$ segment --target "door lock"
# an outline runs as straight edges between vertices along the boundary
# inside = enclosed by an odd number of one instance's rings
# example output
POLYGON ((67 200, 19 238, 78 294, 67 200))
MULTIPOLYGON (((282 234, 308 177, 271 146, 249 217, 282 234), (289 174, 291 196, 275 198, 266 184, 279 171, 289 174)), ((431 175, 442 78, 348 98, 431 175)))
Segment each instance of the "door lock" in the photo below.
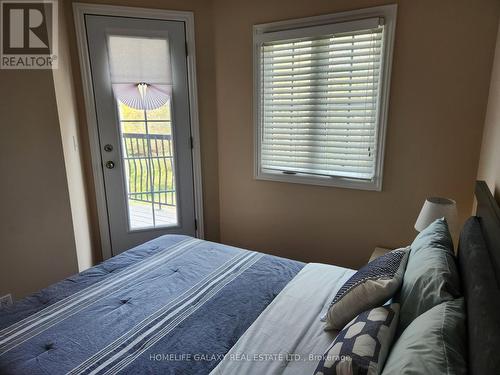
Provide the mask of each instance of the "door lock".
POLYGON ((104 151, 109 152, 111 152, 113 150, 113 146, 110 144, 106 144, 104 147, 104 151))
POLYGON ((115 167, 115 163, 112 161, 107 161, 105 165, 107 167, 105 168, 112 169, 115 167))

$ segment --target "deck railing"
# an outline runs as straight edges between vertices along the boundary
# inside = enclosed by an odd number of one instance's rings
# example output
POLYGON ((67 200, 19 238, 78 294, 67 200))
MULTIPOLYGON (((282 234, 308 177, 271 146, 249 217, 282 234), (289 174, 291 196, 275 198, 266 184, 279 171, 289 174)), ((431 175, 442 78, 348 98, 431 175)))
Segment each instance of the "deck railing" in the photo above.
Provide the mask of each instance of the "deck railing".
POLYGON ((122 133, 125 151, 124 160, 128 183, 128 195, 130 200, 152 203, 160 209, 163 206, 176 206, 175 176, 174 171, 173 148, 171 135, 157 134, 146 134, 122 133))

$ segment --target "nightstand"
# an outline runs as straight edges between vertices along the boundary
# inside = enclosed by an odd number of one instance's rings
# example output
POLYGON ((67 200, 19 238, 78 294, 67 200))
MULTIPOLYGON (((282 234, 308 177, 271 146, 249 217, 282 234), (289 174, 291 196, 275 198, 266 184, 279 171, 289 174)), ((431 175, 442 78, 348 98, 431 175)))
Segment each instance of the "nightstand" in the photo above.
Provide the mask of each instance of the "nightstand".
POLYGON ((379 247, 376 247, 370 257, 369 262, 391 251, 393 250, 391 249, 379 247))

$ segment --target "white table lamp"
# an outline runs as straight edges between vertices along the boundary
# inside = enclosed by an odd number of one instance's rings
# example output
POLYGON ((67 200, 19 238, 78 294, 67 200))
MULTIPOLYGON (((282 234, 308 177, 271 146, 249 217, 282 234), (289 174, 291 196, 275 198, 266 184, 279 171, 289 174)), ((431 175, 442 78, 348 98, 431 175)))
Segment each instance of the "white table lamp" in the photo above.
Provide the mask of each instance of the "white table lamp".
POLYGON ((423 206, 415 224, 415 229, 420 232, 437 219, 444 217, 447 221, 450 232, 454 234, 457 223, 457 211, 456 202, 452 199, 437 197, 430 197, 432 198, 427 198, 423 206))

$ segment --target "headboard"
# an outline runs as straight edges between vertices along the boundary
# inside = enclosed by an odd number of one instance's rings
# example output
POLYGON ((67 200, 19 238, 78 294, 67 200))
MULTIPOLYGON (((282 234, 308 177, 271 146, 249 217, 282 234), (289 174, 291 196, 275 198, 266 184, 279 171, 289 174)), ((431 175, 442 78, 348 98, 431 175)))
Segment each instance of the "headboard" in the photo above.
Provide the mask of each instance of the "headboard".
POLYGON ((477 215, 468 219, 461 232, 458 253, 459 266, 467 311, 468 341, 468 359, 469 373, 474 375, 493 374, 498 373, 500 366, 500 356, 497 352, 500 348, 500 209, 488 187, 484 181, 477 181, 475 191, 477 203, 477 215))
POLYGON ((477 211, 476 216, 479 220, 485 242, 490 254, 496 276, 498 286, 500 286, 500 208, 498 204, 484 181, 476 181, 475 195, 477 200, 477 211))

